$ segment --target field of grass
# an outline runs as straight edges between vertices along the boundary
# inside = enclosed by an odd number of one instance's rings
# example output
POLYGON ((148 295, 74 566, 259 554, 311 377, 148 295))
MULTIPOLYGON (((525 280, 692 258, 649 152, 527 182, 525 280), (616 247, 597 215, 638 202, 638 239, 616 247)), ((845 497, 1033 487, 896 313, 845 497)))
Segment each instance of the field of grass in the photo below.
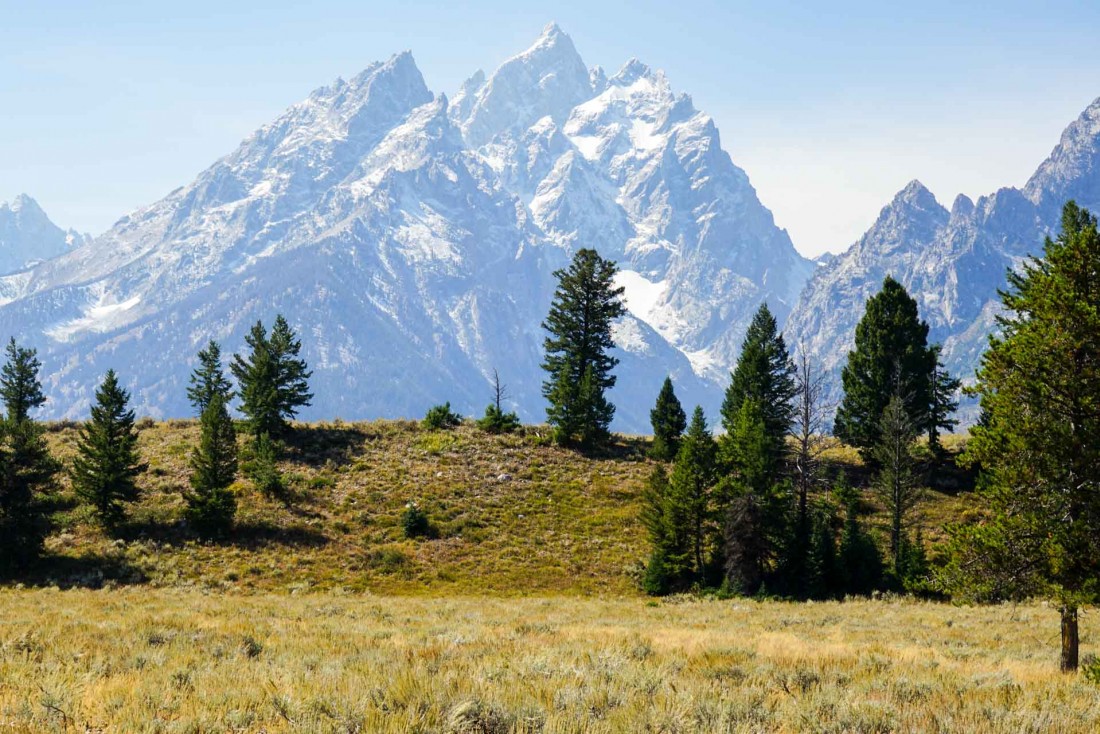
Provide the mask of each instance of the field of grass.
MULTIPOLYGON (((1094 732, 1100 730, 1100 689, 1079 677, 1057 673, 1057 613, 1041 606, 964 608, 899 600, 811 603, 624 598, 552 598, 390 597, 356 594, 214 594, 194 590, 129 588, 112 590, 0 590, 0 729, 46 731, 550 732, 1094 732)), ((1097 647, 1094 628, 1086 621, 1082 643, 1086 651, 1097 647)))
MULTIPOLYGON (((490 436, 467 424, 453 431, 429 431, 412 422, 386 421, 299 426, 281 467, 287 479, 288 497, 278 499, 262 496, 243 477, 236 487, 239 509, 235 535, 222 543, 195 539, 180 522, 190 453, 199 435, 195 422, 141 422, 140 449, 150 468, 140 480, 142 494, 121 531, 111 538, 98 527, 86 507, 77 504, 64 478, 55 503, 55 531, 47 541, 45 560, 24 579, 33 585, 85 586, 143 584, 150 586, 260 592, 339 590, 394 594, 638 594, 636 578, 648 548, 638 518, 640 493, 654 465, 645 456, 646 438, 619 437, 609 453, 596 459, 549 445, 545 431, 533 426, 509 436, 490 436), (430 539, 405 540, 399 522, 403 509, 413 499, 427 511, 436 532, 430 539)), ((944 521, 958 519, 970 505, 967 493, 932 492, 920 519, 927 539, 935 540, 944 521)), ((843 468, 857 484, 867 479, 855 452, 837 445, 824 457, 834 471, 843 468)), ((69 461, 78 434, 73 426, 54 425, 48 437, 57 457, 69 461)))

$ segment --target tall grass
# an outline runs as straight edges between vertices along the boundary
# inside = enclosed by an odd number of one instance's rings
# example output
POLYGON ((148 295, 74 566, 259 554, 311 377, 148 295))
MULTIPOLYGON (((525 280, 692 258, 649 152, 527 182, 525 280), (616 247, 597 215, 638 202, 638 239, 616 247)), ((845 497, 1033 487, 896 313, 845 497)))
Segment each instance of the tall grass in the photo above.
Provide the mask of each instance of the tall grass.
MULTIPOLYGON (((44 589, 0 591, 0 727, 29 731, 586 732, 1094 732, 1100 729, 1100 689, 1080 678, 1056 672, 1056 613, 1040 606, 964 608, 904 601, 792 604, 774 602, 573 598, 436 598, 357 595, 228 595, 179 590, 61 591, 44 589)), ((1083 646, 1095 650, 1095 632, 1086 624, 1083 646)))

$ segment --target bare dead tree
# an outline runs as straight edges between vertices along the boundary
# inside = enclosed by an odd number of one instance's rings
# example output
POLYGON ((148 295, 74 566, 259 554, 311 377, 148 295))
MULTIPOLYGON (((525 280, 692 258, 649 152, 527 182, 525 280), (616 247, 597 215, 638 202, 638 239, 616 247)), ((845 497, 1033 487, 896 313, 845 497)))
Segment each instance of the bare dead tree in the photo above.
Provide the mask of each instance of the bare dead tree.
POLYGON ((795 359, 796 373, 795 413, 792 421, 790 434, 795 444, 792 460, 797 494, 798 520, 800 527, 809 528, 808 499, 810 494, 820 482, 821 457, 828 446, 828 416, 834 406, 824 401, 825 375, 815 364, 805 343, 801 343, 795 359))
POLYGON ((498 411, 503 412, 503 402, 508 399, 509 395, 506 386, 501 381, 497 370, 495 367, 493 371, 492 390, 492 400, 498 411))

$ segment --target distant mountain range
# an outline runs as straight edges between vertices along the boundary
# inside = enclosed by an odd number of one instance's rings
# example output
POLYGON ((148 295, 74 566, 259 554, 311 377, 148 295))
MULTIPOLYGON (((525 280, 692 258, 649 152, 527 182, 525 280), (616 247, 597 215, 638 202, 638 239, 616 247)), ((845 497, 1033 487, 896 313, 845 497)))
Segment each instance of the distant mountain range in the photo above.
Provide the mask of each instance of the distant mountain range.
POLYGON ((619 383, 613 391, 619 431, 648 431, 648 411, 665 374, 671 374, 684 401, 715 413, 749 319, 764 299, 787 328, 788 339, 810 349, 836 379, 866 298, 892 273, 916 294, 953 371, 969 377, 991 327, 1005 270, 1039 249, 1067 197, 1100 209, 1100 175, 1092 173, 1100 134, 1100 102, 1085 112, 1023 190, 1004 189, 975 203, 961 196, 948 213, 918 181, 910 184, 885 208, 873 228, 844 254, 810 261, 800 256, 721 145, 716 125, 660 73, 632 59, 613 75, 585 65, 567 34, 550 24, 532 46, 488 75, 477 71, 452 98, 430 92, 408 51, 315 91, 185 186, 120 220, 96 239, 61 231, 26 196, 0 209, 0 331, 38 348, 45 366, 49 416, 83 416, 100 375, 111 365, 119 370, 141 413, 165 417, 189 414, 183 390, 196 352, 209 337, 236 351, 251 323, 282 311, 303 337, 305 356, 315 370, 315 404, 302 417, 421 416, 429 405, 446 400, 462 412, 479 414, 488 400, 489 378, 497 368, 524 420, 542 420, 542 321, 553 293, 554 274, 578 247, 593 247, 619 263, 630 314, 616 326, 619 383))

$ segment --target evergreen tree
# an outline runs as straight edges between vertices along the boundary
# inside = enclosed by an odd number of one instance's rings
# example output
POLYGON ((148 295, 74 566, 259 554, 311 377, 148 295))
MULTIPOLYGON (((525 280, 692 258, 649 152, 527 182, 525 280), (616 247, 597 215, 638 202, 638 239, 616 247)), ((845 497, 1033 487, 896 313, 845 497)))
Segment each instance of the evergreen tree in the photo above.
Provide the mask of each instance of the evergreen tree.
POLYGON ((1063 209, 1060 235, 1046 240, 1043 257, 1026 263, 1020 271, 1008 273, 1008 289, 1001 294, 1005 314, 981 361, 976 389, 989 420, 973 430, 964 458, 981 466, 980 492, 987 514, 982 522, 953 528, 949 562, 938 577, 941 586, 962 596, 979 599, 1043 597, 1053 600, 1060 609, 1062 634, 1061 670, 1075 671, 1078 664, 1078 607, 1097 602, 1100 595, 1100 416, 1100 237, 1095 216, 1070 201, 1063 209))
POLYGON ((702 407, 696 407, 687 432, 683 438, 669 482, 670 501, 686 527, 690 557, 689 573, 694 580, 702 580, 706 562, 708 539, 711 533, 711 494, 716 478, 716 446, 707 426, 702 407))
POLYGON ((236 433, 226 406, 226 398, 221 391, 213 391, 201 415, 201 433, 200 444, 194 449, 191 459, 191 492, 185 495, 188 519, 199 532, 207 535, 220 536, 228 532, 232 525, 236 510, 236 500, 230 488, 236 477, 238 467, 236 433))
POLYGON ((773 444, 766 428, 764 413, 756 399, 742 401, 730 432, 724 439, 723 452, 729 473, 720 484, 715 503, 717 516, 725 522, 716 565, 725 569, 727 582, 745 593, 753 593, 771 570, 773 562, 782 558, 789 547, 788 509, 789 486, 775 474, 771 451, 773 444))
POLYGON ((545 357, 542 367, 549 375, 543 386, 543 394, 549 402, 547 413, 548 421, 555 429, 555 440, 564 444, 579 439, 583 448, 592 448, 607 440, 615 407, 606 399, 605 392, 616 384, 612 370, 619 361, 608 353, 614 344, 611 333, 612 322, 626 313, 622 300, 623 288, 614 286, 615 264, 600 257, 593 249, 581 249, 575 255, 569 269, 554 272, 559 281, 549 314, 542 327, 550 333, 545 340, 545 357))
POLYGON ((765 303, 756 312, 742 344, 740 356, 725 395, 721 411, 723 425, 729 435, 732 431, 744 401, 755 401, 762 415, 766 445, 766 470, 773 482, 778 476, 782 460, 787 452, 786 438, 794 417, 794 399, 797 392, 795 369, 776 321, 765 303))
POLYGON ((300 408, 310 406, 313 396, 309 389, 308 381, 312 374, 305 361, 300 356, 302 343, 281 314, 276 316, 269 343, 276 366, 276 392, 279 415, 284 424, 296 416, 300 408))
POLYGON ((953 430, 959 421, 953 416, 958 407, 957 395, 962 381, 951 376, 942 362, 941 345, 937 344, 932 347, 934 358, 934 369, 931 381, 931 402, 927 427, 929 448, 935 456, 940 456, 943 450, 939 437, 942 432, 947 433, 953 430))
POLYGON ((666 377, 658 396, 655 407, 651 410, 650 415, 654 438, 650 453, 651 457, 659 461, 669 461, 675 458, 678 452, 681 437, 687 426, 687 416, 675 394, 671 377, 666 377))
POLYGON ((864 316, 856 327, 855 345, 842 372, 844 397, 836 415, 834 434, 850 445, 860 448, 867 459, 880 440, 881 417, 892 395, 904 395, 906 411, 920 432, 928 428, 929 407, 932 403, 931 379, 934 371, 936 354, 927 344, 928 325, 919 318, 917 303, 895 279, 887 276, 879 293, 868 300, 864 316))
POLYGON ((0 372, 0 394, 4 401, 6 414, 0 424, 0 535, 3 539, 0 549, 0 573, 10 574, 38 555, 48 525, 41 496, 51 488, 60 467, 48 451, 42 427, 29 418, 30 411, 45 402, 38 376, 40 365, 33 350, 19 348, 13 338, 7 348, 7 361, 0 372))
POLYGON ((279 314, 269 337, 262 322, 257 322, 246 337, 249 353, 247 357, 236 354, 230 368, 237 381, 242 404, 241 409, 248 419, 249 429, 255 437, 266 433, 269 437, 278 437, 286 432, 289 420, 296 416, 299 408, 310 405, 313 397, 308 388, 308 379, 312 374, 299 356, 301 344, 283 317, 279 314))
POLYGON ((200 417, 211 403, 215 395, 220 395, 226 404, 233 396, 230 383, 223 373, 220 345, 215 341, 211 340, 205 349, 200 350, 198 354, 199 365, 192 373, 190 377, 190 386, 187 391, 188 398, 200 417))
POLYGON ((109 528, 114 526, 124 517, 123 503, 135 501, 138 495, 136 480, 146 468, 139 459, 134 412, 128 408, 129 394, 119 385, 115 371, 109 370, 96 393, 96 402, 91 408, 91 418, 81 427, 77 442, 77 454, 72 464, 71 477, 73 487, 79 497, 94 508, 101 522, 109 528))
POLYGON ((838 560, 839 574, 842 580, 843 591, 848 594, 865 596, 880 588, 882 577, 882 558, 878 548, 873 539, 865 532, 860 523, 858 507, 859 503, 858 494, 841 475, 834 489, 834 493, 845 509, 845 519, 839 546, 838 560))
POLYGON ((28 419, 30 411, 43 405, 46 401, 38 376, 41 365, 34 350, 19 347, 12 337, 6 348, 7 361, 0 370, 0 397, 4 402, 6 416, 9 421, 18 424, 28 419))
POLYGON ((874 452, 876 463, 880 468, 874 487, 889 515, 890 551, 893 570, 898 573, 902 564, 903 545, 912 512, 921 499, 922 490, 915 472, 915 461, 911 452, 916 435, 916 429, 905 408, 903 400, 895 395, 888 403, 880 420, 879 443, 874 452))
POLYGON ((810 581, 807 595, 812 598, 821 599, 832 598, 841 592, 843 585, 837 553, 837 543, 833 528, 833 515, 831 509, 820 513, 813 525, 809 566, 810 570, 810 581))
POLYGON ((251 446, 249 459, 244 467, 245 474, 252 482, 257 490, 266 496, 276 498, 285 496, 285 488, 283 477, 277 466, 278 450, 276 443, 267 433, 256 436, 251 446))
POLYGON ((668 476, 663 466, 657 466, 651 474, 642 497, 641 521, 647 532, 651 550, 642 584, 643 590, 652 595, 662 595, 690 584, 692 554, 690 540, 691 530, 688 515, 685 509, 674 504, 668 476))

